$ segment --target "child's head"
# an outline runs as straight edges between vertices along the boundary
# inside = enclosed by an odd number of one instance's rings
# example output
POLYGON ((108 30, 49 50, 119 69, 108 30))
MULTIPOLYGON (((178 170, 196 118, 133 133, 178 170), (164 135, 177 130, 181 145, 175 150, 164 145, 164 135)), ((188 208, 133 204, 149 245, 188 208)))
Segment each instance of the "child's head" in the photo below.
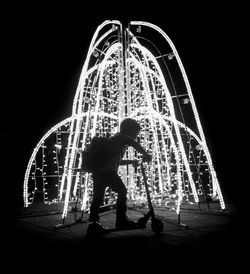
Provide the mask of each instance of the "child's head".
POLYGON ((141 129, 139 124, 134 120, 130 118, 125 118, 121 123, 120 128, 120 132, 124 134, 129 136, 130 137, 135 140, 137 137, 141 129))

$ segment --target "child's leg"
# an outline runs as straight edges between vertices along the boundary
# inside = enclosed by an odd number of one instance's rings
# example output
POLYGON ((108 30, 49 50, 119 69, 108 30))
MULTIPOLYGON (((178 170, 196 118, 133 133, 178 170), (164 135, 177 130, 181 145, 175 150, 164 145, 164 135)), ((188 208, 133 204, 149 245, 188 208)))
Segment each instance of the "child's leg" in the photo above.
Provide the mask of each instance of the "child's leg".
POLYGON ((111 174, 110 172, 108 186, 110 186, 113 191, 114 191, 118 194, 117 203, 117 207, 116 211, 117 219, 121 219, 124 220, 126 219, 127 203, 127 189, 121 179, 117 173, 113 172, 111 174))
POLYGON ((104 194, 106 186, 105 185, 105 181, 102 175, 98 173, 94 173, 92 174, 93 178, 93 199, 90 207, 89 222, 99 222, 99 209, 103 201, 104 194))
POLYGON ((116 172, 111 172, 107 174, 106 182, 107 180, 107 186, 112 187, 110 188, 118 194, 117 202, 116 217, 116 228, 119 229, 127 229, 134 228, 136 227, 136 223, 128 219, 126 214, 127 208, 127 189, 119 176, 116 172))

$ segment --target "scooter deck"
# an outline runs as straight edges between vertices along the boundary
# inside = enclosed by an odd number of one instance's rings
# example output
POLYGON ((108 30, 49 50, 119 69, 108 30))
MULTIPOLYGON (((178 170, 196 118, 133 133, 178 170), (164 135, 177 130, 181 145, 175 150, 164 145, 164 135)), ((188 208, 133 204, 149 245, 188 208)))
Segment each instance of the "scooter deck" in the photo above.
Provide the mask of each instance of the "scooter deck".
POLYGON ((137 227, 127 228, 107 228, 104 230, 104 234, 108 234, 109 233, 123 231, 136 230, 141 229, 139 230, 144 229, 146 228, 146 226, 144 227, 135 226, 137 227))
POLYGON ((146 227, 135 226, 137 227, 125 228, 105 228, 104 230, 100 231, 93 232, 88 235, 88 237, 95 238, 101 237, 108 234, 115 232, 124 231, 136 230, 141 229, 139 230, 144 229, 147 227, 145 226, 146 227))

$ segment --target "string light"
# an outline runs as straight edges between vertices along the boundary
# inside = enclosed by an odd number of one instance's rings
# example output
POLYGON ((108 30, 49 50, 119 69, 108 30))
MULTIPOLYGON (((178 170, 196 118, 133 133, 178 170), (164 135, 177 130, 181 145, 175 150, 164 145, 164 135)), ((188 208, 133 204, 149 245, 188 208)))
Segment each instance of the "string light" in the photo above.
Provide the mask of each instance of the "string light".
MULTIPOLYGON (((193 129, 184 122, 178 119, 177 105, 174 100, 178 100, 178 94, 172 94, 159 62, 161 58, 155 56, 146 46, 142 45, 131 29, 127 30, 128 40, 124 51, 122 40, 123 29, 120 21, 106 21, 97 28, 91 41, 85 62, 82 69, 72 108, 72 116, 52 127, 39 141, 32 154, 25 173, 24 184, 24 203, 26 207, 34 201, 34 196, 37 189, 43 189, 45 203, 64 201, 62 218, 66 217, 70 201, 80 197, 81 210, 88 211, 92 196, 92 178, 91 174, 80 172, 81 162, 81 154, 78 149, 84 150, 86 146, 95 135, 108 136, 115 134, 118 130, 121 121, 126 117, 130 117, 138 121, 142 129, 137 139, 152 156, 152 163, 145 165, 153 202, 159 206, 171 206, 179 215, 181 203, 185 199, 190 202, 199 202, 200 197, 208 194, 213 197, 218 196, 222 210, 226 208, 209 152, 187 76, 179 56, 171 40, 161 29, 154 25, 146 22, 136 21, 131 22, 130 26, 136 26, 135 33, 141 33, 143 27, 148 27, 160 33, 165 39, 171 49, 171 53, 165 55, 169 61, 176 62, 180 71, 185 84, 187 93, 179 106, 190 104, 197 129, 193 129), (50 163, 49 149, 53 149, 53 157, 50 163), (42 185, 38 184, 39 172, 42 177, 42 185), (49 193, 53 187, 56 193, 49 193), (206 178, 207 182, 203 183, 206 178)), ((120 166, 119 173, 128 188, 129 198, 137 204, 146 203, 146 196, 140 169, 131 167, 120 166)), ((115 193, 107 189, 105 195, 104 204, 113 203, 117 198, 115 193)), ((126 155, 128 159, 139 158, 139 154, 129 147, 126 155)))

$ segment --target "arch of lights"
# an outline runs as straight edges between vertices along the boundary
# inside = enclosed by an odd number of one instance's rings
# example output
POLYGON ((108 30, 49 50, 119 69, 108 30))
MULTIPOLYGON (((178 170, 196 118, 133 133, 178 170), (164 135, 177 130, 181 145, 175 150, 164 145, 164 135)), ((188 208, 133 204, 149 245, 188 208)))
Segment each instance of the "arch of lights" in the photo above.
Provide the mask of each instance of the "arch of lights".
MULTIPOLYGON (((219 200, 221 208, 225 208, 222 194, 205 138, 189 82, 180 58, 173 43, 163 30, 152 24, 140 21, 132 21, 125 29, 119 21, 105 21, 97 28, 92 39, 80 77, 79 82, 73 102, 72 116, 60 122, 49 130, 39 141, 32 154, 25 173, 23 194, 25 208, 34 202, 36 193, 42 193, 44 203, 52 203, 63 202, 63 218, 67 216, 69 202, 78 198, 81 204, 81 210, 88 210, 92 195, 92 179, 90 174, 80 172, 81 156, 78 149, 84 149, 94 135, 109 136, 117 132, 121 121, 126 117, 132 117, 140 123, 142 129, 138 138, 140 142, 153 156, 151 164, 145 164, 153 202, 163 206, 173 206, 178 214, 182 202, 197 203, 203 198, 209 196, 219 200), (152 31, 162 39, 165 43, 163 48, 156 47, 149 39, 145 38, 152 31)), ((141 177, 140 168, 135 169, 129 166, 119 168, 119 172, 128 189, 128 198, 136 203, 146 201, 146 196, 141 177)), ((114 202, 117 195, 107 188, 103 204, 108 204, 114 202)), ((140 158, 132 148, 128 148, 125 158, 140 158)))

